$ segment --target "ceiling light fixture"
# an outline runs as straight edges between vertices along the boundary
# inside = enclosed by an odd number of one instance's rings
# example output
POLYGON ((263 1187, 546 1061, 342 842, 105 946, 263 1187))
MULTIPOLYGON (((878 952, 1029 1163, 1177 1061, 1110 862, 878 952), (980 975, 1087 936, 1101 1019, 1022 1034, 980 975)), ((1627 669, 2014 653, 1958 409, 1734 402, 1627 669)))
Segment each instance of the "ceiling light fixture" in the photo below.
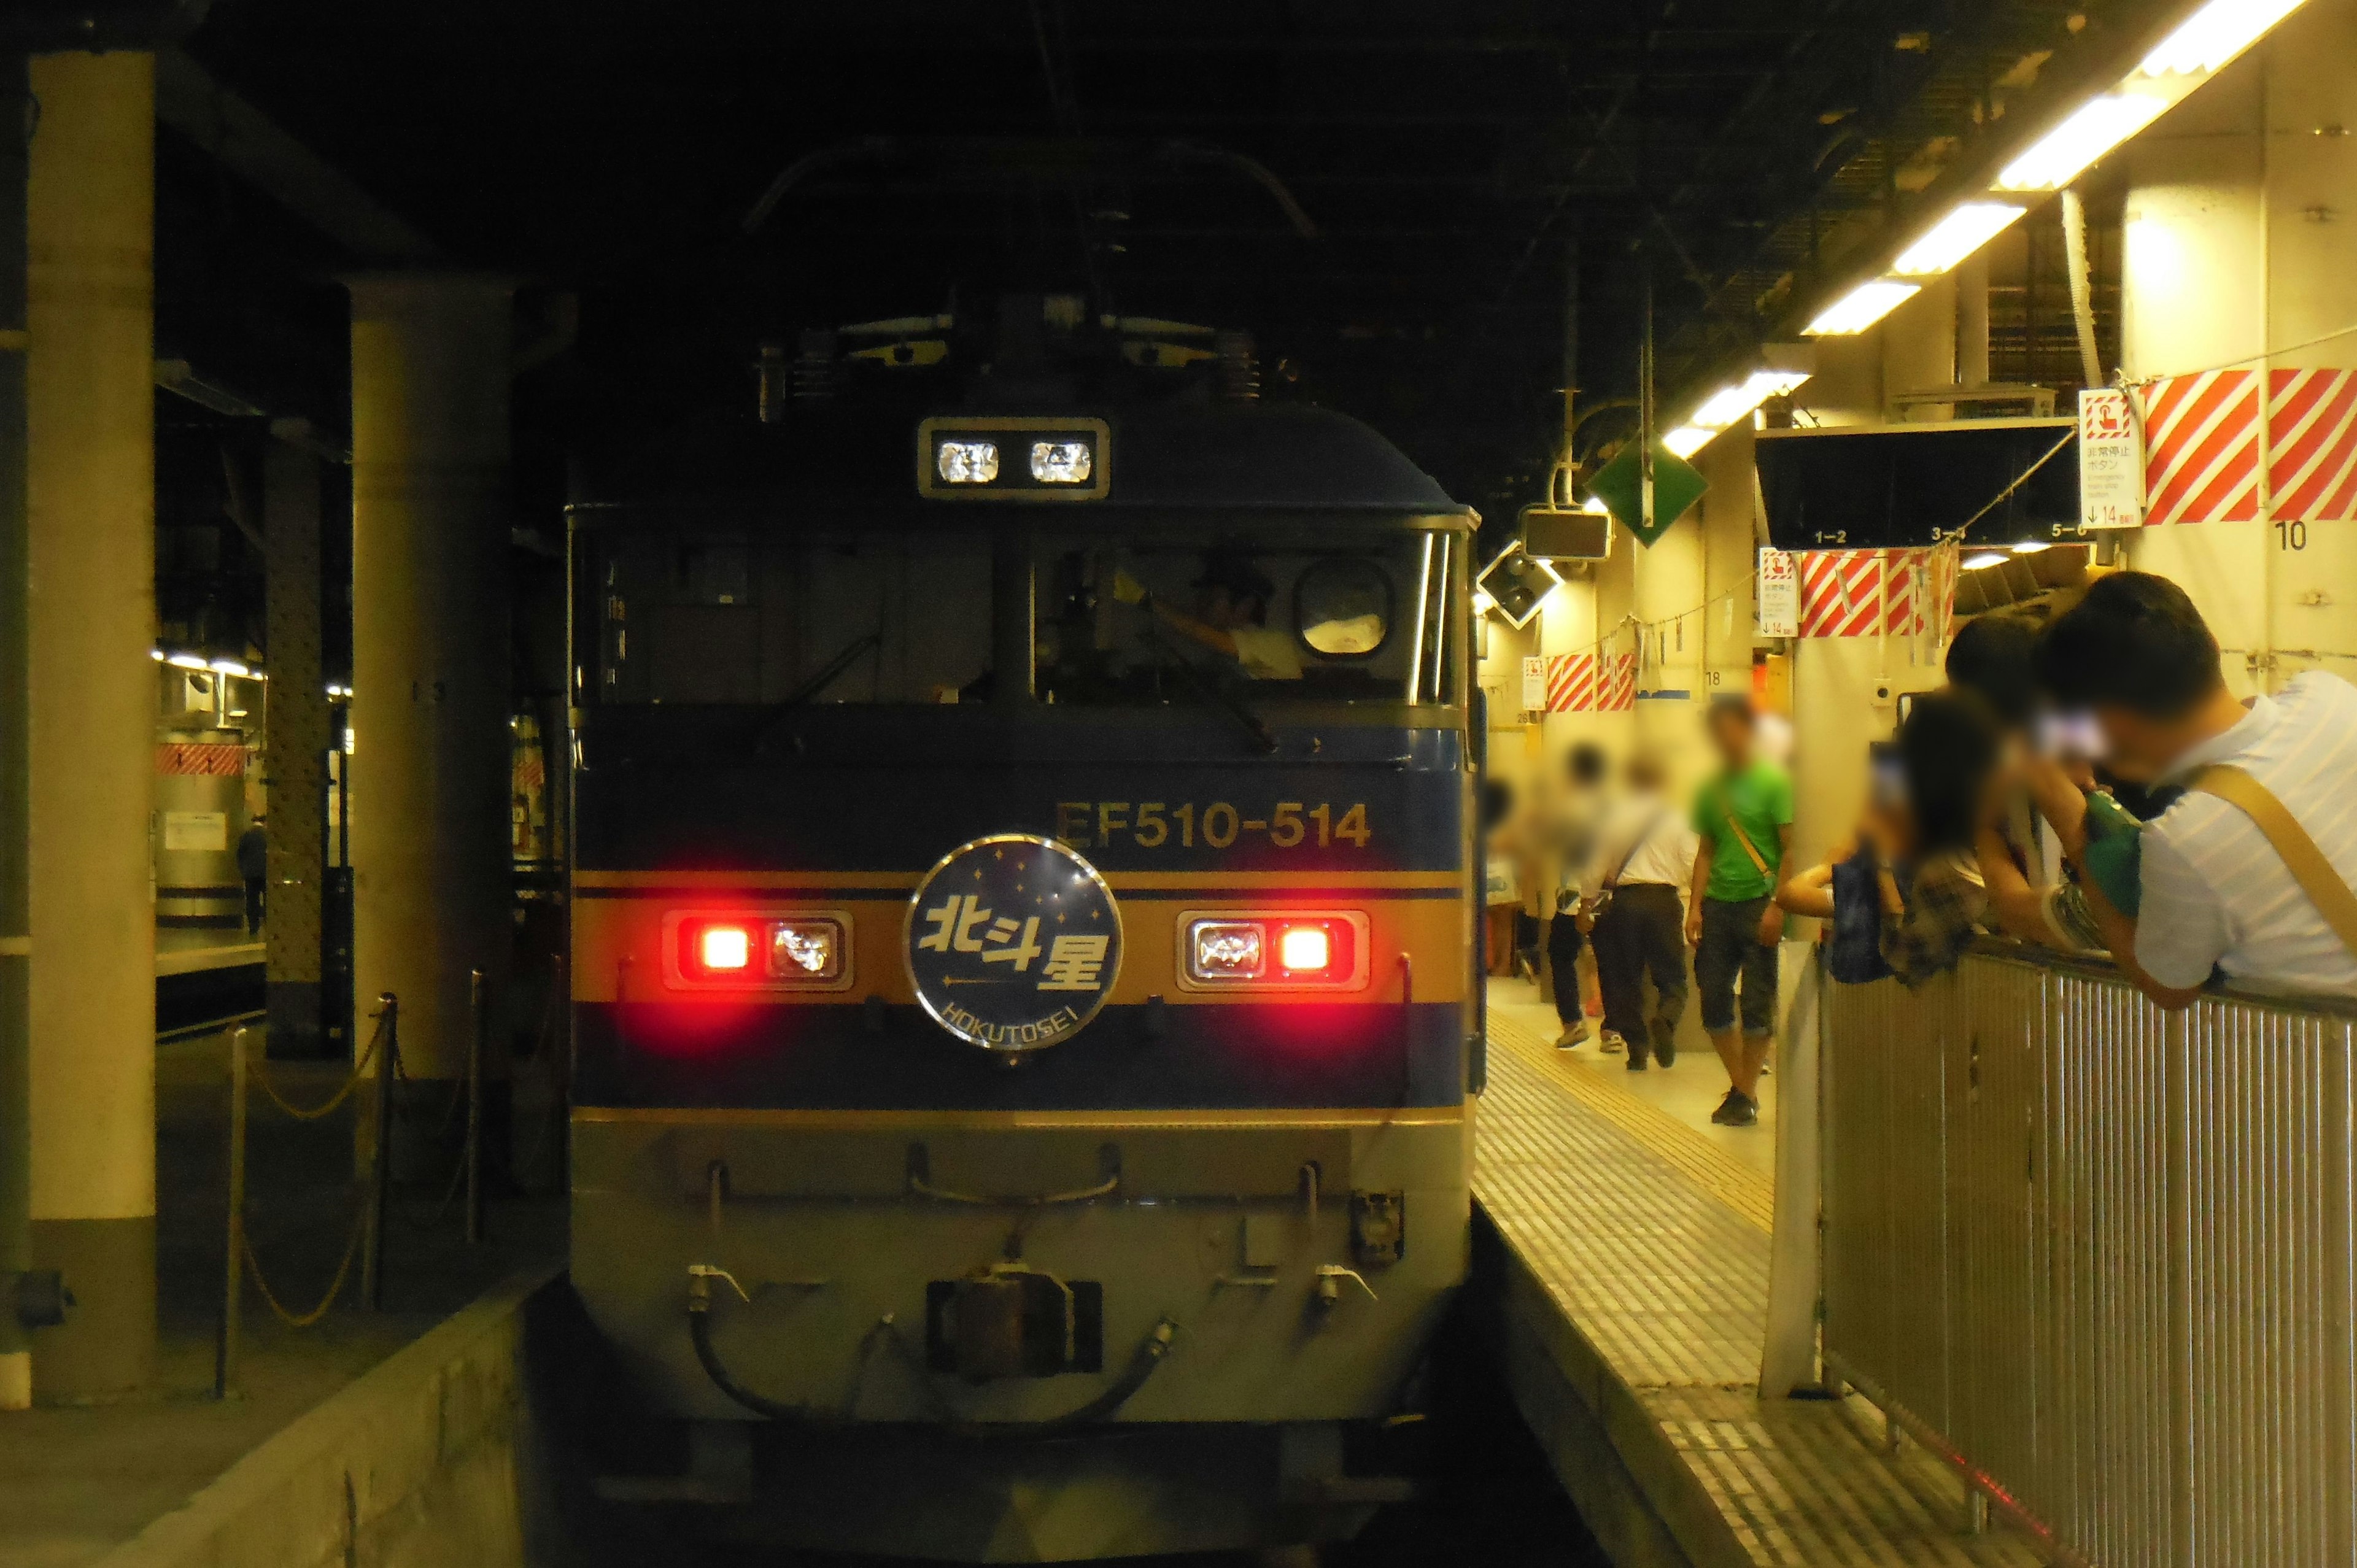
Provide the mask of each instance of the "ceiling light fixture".
POLYGON ((1688 457, 1706 445, 1718 434, 1717 430, 1689 424, 1669 430, 1661 438, 1662 446, 1681 459, 1688 457))
POLYGON ((2158 46, 2143 61, 2142 71, 2151 77, 2215 71, 2242 52, 2299 5, 2304 0, 2211 0, 2158 46))
POLYGON ((1729 427, 1751 413, 1770 398, 1790 393, 1811 379, 1810 371, 1770 369, 1754 371, 1740 383, 1721 389, 1696 409, 1689 423, 1714 431, 1729 427))
POLYGON ((1865 331, 1921 289, 1918 284, 1878 278, 1860 285, 1823 311, 1804 329, 1808 336, 1847 336, 1865 331))
POLYGON ((1997 179, 1998 188, 2010 191, 2050 191, 2067 186, 2087 167, 2141 130, 2170 105, 2174 100, 2153 93, 2108 93, 2083 105, 2005 168, 1997 179))
POLYGON ((2007 202, 1966 202, 1956 207, 1904 251, 1892 264, 1891 272, 1905 276, 1928 276, 1947 273, 2025 214, 2025 207, 2007 202))
POLYGON ((1961 564, 1962 569, 1969 571, 1976 571, 2003 565, 2008 558, 2005 554, 1995 552, 1986 552, 1964 558, 1961 564))

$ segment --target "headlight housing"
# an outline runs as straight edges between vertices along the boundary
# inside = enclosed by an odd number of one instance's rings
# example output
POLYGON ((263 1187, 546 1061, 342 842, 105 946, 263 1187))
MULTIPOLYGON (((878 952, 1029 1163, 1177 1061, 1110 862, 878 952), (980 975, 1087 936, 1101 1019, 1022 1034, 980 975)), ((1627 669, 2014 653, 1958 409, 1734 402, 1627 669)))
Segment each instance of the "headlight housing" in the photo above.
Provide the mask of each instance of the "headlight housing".
POLYGON ((770 993, 845 989, 852 983, 852 918, 845 911, 686 909, 668 912, 663 918, 663 977, 666 987, 674 991, 770 993))
POLYGON ((1182 988, 1198 991, 1345 991, 1363 989, 1369 983, 1371 936, 1369 918, 1360 911, 1275 909, 1245 911, 1186 911, 1179 916, 1179 979, 1182 988))

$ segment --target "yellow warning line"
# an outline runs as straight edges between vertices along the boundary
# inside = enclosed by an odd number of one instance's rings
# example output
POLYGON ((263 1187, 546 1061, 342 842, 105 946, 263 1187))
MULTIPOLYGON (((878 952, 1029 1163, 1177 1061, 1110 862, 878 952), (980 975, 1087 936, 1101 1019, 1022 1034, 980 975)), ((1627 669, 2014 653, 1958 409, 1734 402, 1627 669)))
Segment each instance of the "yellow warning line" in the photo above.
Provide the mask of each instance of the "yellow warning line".
POLYGON ((1663 1157, 1702 1189, 1763 1230, 1773 1230, 1773 1184, 1767 1176, 1720 1150, 1705 1134, 1613 1083, 1610 1079, 1567 1053, 1557 1050, 1533 1031, 1493 1008, 1488 1013, 1487 1032, 1492 1044, 1507 1046, 1589 1108, 1663 1157))

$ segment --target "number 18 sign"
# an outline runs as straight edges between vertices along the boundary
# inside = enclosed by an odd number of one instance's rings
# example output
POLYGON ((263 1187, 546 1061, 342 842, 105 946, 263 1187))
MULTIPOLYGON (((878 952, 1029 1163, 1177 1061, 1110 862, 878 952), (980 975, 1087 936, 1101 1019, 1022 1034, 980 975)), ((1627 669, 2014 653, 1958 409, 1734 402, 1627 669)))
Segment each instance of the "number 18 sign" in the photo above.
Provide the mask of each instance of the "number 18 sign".
POLYGON ((2115 389, 2084 389, 2079 392, 2078 428, 2082 530, 2136 528, 2144 521, 2144 458, 2128 392, 2115 389))

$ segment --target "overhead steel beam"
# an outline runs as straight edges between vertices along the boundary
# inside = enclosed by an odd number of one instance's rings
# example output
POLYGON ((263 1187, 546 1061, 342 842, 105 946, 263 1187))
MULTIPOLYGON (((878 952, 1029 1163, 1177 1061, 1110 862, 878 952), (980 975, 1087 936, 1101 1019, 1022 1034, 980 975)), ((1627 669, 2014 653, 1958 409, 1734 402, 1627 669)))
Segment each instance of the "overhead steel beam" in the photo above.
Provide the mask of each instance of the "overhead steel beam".
POLYGON ((441 247, 215 78, 203 66, 177 48, 166 47, 156 53, 156 87, 157 119, 366 262, 428 266, 450 259, 441 247))

